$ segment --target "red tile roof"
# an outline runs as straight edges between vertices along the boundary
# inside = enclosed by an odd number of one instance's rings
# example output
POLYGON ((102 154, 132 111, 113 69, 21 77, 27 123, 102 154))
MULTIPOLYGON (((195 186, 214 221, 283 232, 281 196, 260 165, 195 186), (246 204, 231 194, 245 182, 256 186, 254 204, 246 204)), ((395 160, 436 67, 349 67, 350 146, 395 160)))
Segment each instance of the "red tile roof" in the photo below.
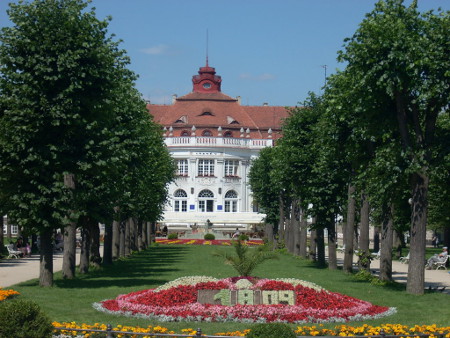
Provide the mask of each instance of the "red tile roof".
POLYGON ((156 122, 167 128, 173 127, 173 136, 179 136, 183 133, 191 134, 191 128, 195 125, 197 137, 207 130, 214 136, 218 136, 218 127, 222 127, 222 133, 230 132, 232 137, 241 137, 241 129, 243 128, 245 137, 258 138, 280 137, 282 120, 288 116, 288 108, 279 106, 242 106, 238 100, 222 93, 220 89, 221 77, 215 75, 215 69, 207 65, 200 68, 199 75, 195 75, 192 80, 193 84, 193 92, 175 99, 175 102, 171 105, 148 104, 147 108, 156 122), (201 84, 206 82, 212 85, 204 88, 201 84))
POLYGON ((218 135, 217 128, 220 126, 224 132, 229 131, 233 131, 233 137, 239 137, 240 129, 250 129, 250 136, 253 138, 269 138, 268 130, 271 129, 273 133, 273 138, 277 138, 281 129, 282 120, 288 116, 288 111, 286 107, 276 106, 241 106, 238 100, 221 93, 197 93, 193 92, 176 99, 175 103, 171 105, 166 105, 148 104, 147 107, 156 122, 168 128, 171 127, 174 129, 174 136, 180 136, 182 131, 186 130, 190 132, 193 125, 196 129, 196 135, 200 136, 204 130, 208 129, 213 133, 213 137, 218 135))

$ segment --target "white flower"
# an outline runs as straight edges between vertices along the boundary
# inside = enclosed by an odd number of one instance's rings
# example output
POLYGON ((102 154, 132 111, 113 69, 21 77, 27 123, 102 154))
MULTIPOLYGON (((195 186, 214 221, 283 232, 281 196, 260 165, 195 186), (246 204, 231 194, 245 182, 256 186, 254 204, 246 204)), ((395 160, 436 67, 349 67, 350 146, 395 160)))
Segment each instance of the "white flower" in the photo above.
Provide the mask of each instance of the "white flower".
POLYGON ((181 277, 179 278, 164 284, 161 286, 155 289, 154 292, 157 292, 163 290, 169 289, 177 286, 184 285, 193 285, 204 282, 216 282, 220 280, 218 279, 213 277, 207 276, 184 276, 186 277, 181 277))
POLYGON ((251 285, 252 286, 254 285, 247 279, 239 279, 235 284, 236 288, 239 289, 250 289, 251 285))

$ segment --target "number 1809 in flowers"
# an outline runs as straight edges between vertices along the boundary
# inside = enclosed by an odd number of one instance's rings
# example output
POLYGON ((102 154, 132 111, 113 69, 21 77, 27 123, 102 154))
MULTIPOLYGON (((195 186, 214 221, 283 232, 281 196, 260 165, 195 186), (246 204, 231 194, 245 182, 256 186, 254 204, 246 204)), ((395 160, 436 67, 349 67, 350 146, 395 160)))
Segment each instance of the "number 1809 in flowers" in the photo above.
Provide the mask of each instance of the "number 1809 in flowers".
POLYGON ((258 305, 262 304, 267 305, 295 305, 295 294, 293 290, 250 290, 246 289, 236 290, 223 289, 221 290, 198 290, 197 301, 202 304, 214 304, 218 305, 231 306, 239 304, 242 305, 258 305))

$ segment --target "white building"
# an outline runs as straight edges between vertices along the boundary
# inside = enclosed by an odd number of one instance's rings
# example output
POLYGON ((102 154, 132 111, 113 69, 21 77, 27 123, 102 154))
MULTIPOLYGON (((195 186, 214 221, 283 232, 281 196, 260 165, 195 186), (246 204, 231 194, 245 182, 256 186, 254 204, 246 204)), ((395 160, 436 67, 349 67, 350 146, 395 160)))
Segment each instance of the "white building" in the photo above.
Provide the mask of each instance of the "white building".
POLYGON ((177 178, 169 187, 170 202, 166 206, 163 223, 170 229, 179 230, 195 226, 202 228, 212 224, 213 229, 233 230, 237 227, 249 231, 253 226, 260 224, 265 215, 258 213, 253 201, 248 181, 248 175, 252 159, 256 157, 262 148, 274 145, 275 140, 280 137, 281 119, 287 116, 289 111, 284 107, 276 107, 265 104, 261 106, 242 106, 239 98, 229 97, 221 92, 221 77, 216 75, 214 68, 208 66, 208 61, 205 67, 201 67, 198 75, 192 76, 193 91, 181 97, 174 96, 172 104, 168 105, 147 104, 148 109, 155 121, 163 126, 166 144, 178 166, 177 178))

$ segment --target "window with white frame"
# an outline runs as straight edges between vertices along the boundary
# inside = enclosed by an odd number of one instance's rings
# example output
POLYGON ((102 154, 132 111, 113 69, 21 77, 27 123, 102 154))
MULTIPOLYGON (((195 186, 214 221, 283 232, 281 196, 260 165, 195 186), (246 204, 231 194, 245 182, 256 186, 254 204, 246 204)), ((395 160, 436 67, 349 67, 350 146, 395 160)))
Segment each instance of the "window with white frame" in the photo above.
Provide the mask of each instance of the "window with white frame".
POLYGON ((207 189, 201 190, 198 196, 198 210, 201 212, 213 212, 214 210, 214 196, 213 192, 207 189))
POLYGON ((225 212, 237 212, 237 206, 238 198, 237 193, 233 190, 229 190, 225 195, 225 212))
POLYGON ((177 171, 177 175, 182 176, 188 176, 188 160, 186 159, 179 159, 176 161, 178 170, 177 171))
POLYGON ((15 235, 14 236, 18 235, 19 231, 19 229, 17 225, 8 225, 4 224, 3 227, 3 234, 7 236, 8 226, 10 226, 11 235, 15 235))
POLYGON ((200 159, 198 162, 198 176, 214 176, 214 160, 210 160, 200 159))
POLYGON ((225 160, 224 163, 224 175, 225 177, 230 176, 238 176, 239 161, 237 160, 225 160))
POLYGON ((179 189, 175 191, 174 196, 174 211, 177 212, 187 212, 187 194, 184 190, 180 189, 179 189))

